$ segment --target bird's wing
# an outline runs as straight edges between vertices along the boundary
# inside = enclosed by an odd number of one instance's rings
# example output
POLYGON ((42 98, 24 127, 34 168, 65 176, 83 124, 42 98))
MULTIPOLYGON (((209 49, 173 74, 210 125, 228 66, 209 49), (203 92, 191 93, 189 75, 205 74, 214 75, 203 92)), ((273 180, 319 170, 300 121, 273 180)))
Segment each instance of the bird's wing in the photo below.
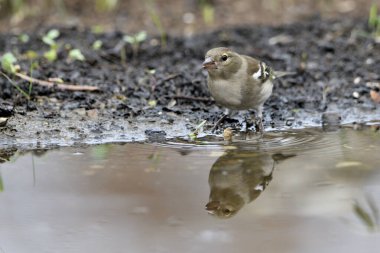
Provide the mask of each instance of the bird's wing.
POLYGON ((268 79, 273 78, 273 73, 272 69, 263 62, 255 59, 251 57, 243 55, 243 56, 246 60, 248 64, 247 70, 247 74, 257 80, 261 81, 263 83, 267 81, 268 79))

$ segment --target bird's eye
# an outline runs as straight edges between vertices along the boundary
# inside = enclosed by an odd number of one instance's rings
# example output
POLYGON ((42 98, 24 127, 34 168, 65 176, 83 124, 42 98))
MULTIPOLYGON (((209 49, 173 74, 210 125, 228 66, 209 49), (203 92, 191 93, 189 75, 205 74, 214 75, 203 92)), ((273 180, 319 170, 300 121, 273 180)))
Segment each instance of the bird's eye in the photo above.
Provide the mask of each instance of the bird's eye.
POLYGON ((232 211, 227 208, 225 208, 224 210, 223 208, 223 213, 227 216, 231 215, 232 212, 230 212, 232 211))
POLYGON ((222 55, 221 59, 223 60, 221 61, 226 61, 228 59, 228 55, 224 54, 225 55, 222 55))

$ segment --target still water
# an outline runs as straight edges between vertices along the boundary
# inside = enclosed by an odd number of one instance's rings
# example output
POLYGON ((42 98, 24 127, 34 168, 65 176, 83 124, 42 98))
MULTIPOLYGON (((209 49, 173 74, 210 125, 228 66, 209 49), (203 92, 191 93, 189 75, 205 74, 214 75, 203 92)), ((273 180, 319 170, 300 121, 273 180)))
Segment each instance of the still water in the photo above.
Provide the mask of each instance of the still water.
POLYGON ((269 252, 309 253, 332 252, 380 252, 379 212, 380 202, 380 132, 369 129, 358 131, 346 128, 331 132, 311 129, 285 132, 267 132, 262 139, 254 138, 248 141, 234 140, 230 143, 205 137, 194 144, 175 139, 162 144, 113 144, 93 146, 82 148, 64 148, 49 151, 37 150, 30 152, 2 150, 0 154, 0 253, 39 252, 170 252, 269 252))

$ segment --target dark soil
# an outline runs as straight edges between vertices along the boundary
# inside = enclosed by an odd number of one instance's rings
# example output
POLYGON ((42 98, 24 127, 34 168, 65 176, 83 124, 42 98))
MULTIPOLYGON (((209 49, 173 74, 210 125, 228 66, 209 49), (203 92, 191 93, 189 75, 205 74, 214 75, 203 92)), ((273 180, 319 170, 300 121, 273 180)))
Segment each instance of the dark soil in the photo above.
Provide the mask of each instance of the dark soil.
MULTIPOLYGON (((58 28, 61 34, 57 41, 60 46, 58 60, 52 63, 40 57, 37 68, 33 70, 32 76, 39 79, 60 78, 67 83, 100 87, 98 92, 73 92, 33 85, 31 100, 26 99, 6 78, 0 77, 0 117, 11 117, 6 127, 0 129, 0 145, 23 143, 52 143, 69 144, 75 142, 97 142, 142 139, 149 133, 162 130, 168 137, 182 135, 191 132, 203 119, 208 121, 204 130, 208 131, 224 110, 210 100, 206 84, 206 73, 200 68, 205 53, 208 49, 218 46, 227 46, 239 52, 261 58, 276 70, 296 72, 296 75, 284 77, 276 81, 273 94, 265 105, 264 116, 266 128, 299 127, 321 125, 320 121, 322 112, 334 111, 340 115, 343 122, 380 120, 380 109, 370 100, 368 82, 380 82, 380 45, 369 35, 365 20, 324 21, 316 18, 304 22, 276 27, 258 26, 248 26, 225 29, 188 38, 169 37, 165 47, 161 45, 159 38, 149 38, 142 43, 136 56, 129 44, 121 44, 123 33, 92 34, 89 30, 79 30, 75 28, 58 28), (80 49, 86 58, 84 62, 67 60, 67 44, 80 49), (91 48, 95 40, 103 41, 102 49, 96 51, 91 48)), ((41 55, 49 49, 40 39, 50 28, 41 28, 30 34, 30 42, 21 43, 18 34, 0 34, 0 55, 11 50, 17 58, 22 71, 30 75, 30 61, 24 56, 28 50, 36 51, 41 55)), ((243 130, 245 113, 241 114, 228 121, 227 125, 243 130)), ((15 83, 27 92, 30 83, 11 76, 15 83)))

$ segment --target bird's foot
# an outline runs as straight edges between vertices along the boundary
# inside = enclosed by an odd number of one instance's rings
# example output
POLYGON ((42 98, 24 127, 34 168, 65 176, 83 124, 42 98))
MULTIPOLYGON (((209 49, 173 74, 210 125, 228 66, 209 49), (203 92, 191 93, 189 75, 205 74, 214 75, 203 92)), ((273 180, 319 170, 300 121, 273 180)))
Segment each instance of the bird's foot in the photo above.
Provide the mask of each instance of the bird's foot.
POLYGON ((246 132, 255 131, 253 132, 260 133, 262 135, 264 131, 264 128, 262 120, 260 117, 256 117, 254 118, 247 118, 245 119, 246 127, 246 132))
POLYGON ((256 132, 261 134, 261 136, 264 132, 264 128, 263 124, 262 119, 261 117, 257 117, 255 120, 255 128, 256 132))
POLYGON ((225 114, 220 118, 219 119, 215 124, 211 130, 212 133, 216 132, 215 131, 219 126, 219 124, 223 123, 227 117, 229 115, 225 114))

